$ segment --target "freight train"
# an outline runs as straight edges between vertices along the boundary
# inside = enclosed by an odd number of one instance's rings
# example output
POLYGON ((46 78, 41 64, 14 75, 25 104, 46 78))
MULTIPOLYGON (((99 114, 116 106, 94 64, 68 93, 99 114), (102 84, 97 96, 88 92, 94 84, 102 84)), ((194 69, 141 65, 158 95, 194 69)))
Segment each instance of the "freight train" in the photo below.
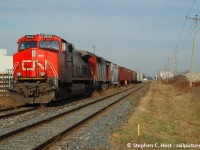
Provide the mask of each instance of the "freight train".
POLYGON ((26 35, 18 40, 18 50, 13 56, 13 82, 12 87, 10 91, 11 98, 16 101, 20 101, 28 104, 41 103, 39 104, 51 102, 49 101, 66 99, 73 96, 84 94, 91 94, 94 89, 101 89, 102 87, 127 83, 128 84, 137 82, 141 79, 138 78, 139 74, 134 71, 118 65, 114 63, 96 55, 90 52, 82 50, 76 50, 72 44, 61 38, 55 35, 39 34, 35 35, 26 35))

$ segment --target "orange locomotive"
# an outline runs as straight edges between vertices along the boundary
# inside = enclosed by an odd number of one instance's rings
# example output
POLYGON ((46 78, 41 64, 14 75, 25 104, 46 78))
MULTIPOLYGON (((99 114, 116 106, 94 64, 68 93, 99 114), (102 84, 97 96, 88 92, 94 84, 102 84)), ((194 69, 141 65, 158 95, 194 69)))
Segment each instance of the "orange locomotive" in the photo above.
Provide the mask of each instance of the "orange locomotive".
POLYGON ((73 45, 55 35, 36 34, 38 35, 27 35, 23 37, 18 40, 18 52, 13 55, 13 86, 11 90, 11 98, 15 100, 20 101, 31 104, 34 103, 47 103, 52 100, 59 99, 63 99, 70 96, 92 92, 92 85, 93 81, 92 72, 92 68, 89 68, 87 63, 82 59, 82 54, 74 49, 73 45))

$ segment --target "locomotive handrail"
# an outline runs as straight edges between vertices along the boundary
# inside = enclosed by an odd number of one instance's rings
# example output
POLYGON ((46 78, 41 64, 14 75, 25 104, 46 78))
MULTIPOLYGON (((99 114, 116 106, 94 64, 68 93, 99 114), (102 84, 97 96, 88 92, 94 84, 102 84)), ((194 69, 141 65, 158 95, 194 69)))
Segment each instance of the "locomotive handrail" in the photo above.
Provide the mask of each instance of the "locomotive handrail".
POLYGON ((16 62, 13 68, 13 73, 14 73, 16 68, 19 64, 19 62, 16 62))
POLYGON ((8 89, 10 89, 14 86, 12 85, 11 87, 11 84, 13 80, 13 70, 11 69, 7 69, 8 81, 8 89))
POLYGON ((51 68, 56 78, 55 83, 56 87, 57 86, 57 82, 58 76, 54 67, 52 63, 51 62, 47 62, 51 68))

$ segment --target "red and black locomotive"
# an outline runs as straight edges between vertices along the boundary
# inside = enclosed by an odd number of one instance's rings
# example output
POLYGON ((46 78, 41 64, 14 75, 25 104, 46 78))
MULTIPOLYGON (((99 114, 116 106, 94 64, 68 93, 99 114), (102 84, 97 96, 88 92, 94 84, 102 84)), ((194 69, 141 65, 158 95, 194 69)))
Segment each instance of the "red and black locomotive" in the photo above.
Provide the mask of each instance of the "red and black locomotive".
POLYGON ((87 92, 91 92, 92 88, 92 68, 89 68, 88 64, 84 62, 82 58, 82 54, 74 49, 73 45, 64 40, 57 36, 53 35, 38 34, 36 35, 27 35, 23 37, 18 40, 18 52, 13 55, 13 77, 14 83, 13 88, 11 91, 11 95, 12 99, 16 99, 18 101, 22 101, 26 103, 47 103, 54 99, 61 99, 65 98, 69 96, 80 94, 87 92))
POLYGON ((18 40, 18 51, 13 56, 13 86, 10 91, 12 99, 26 103, 32 104, 33 103, 47 103, 53 100, 64 99, 73 96, 83 94, 90 94, 94 88, 101 88, 105 85, 108 85, 122 83, 126 80, 129 83, 134 82, 136 80, 134 71, 126 69, 126 75, 124 75, 124 72, 121 67, 94 54, 87 51, 75 50, 72 44, 61 38, 55 35, 38 34, 36 35, 26 35, 18 40))

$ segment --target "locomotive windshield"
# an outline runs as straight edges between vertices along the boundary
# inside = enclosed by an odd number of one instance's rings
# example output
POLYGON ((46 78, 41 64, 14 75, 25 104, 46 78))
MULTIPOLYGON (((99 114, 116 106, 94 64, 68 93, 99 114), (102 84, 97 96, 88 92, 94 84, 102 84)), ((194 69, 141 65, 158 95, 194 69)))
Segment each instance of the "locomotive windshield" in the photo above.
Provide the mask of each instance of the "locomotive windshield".
POLYGON ((44 40, 40 42, 40 48, 50 49, 59 50, 59 42, 54 40, 49 41, 45 40, 44 40))
POLYGON ((36 48, 37 46, 37 42, 35 41, 24 41, 26 42, 21 42, 20 45, 20 50, 23 50, 29 48, 36 48))

